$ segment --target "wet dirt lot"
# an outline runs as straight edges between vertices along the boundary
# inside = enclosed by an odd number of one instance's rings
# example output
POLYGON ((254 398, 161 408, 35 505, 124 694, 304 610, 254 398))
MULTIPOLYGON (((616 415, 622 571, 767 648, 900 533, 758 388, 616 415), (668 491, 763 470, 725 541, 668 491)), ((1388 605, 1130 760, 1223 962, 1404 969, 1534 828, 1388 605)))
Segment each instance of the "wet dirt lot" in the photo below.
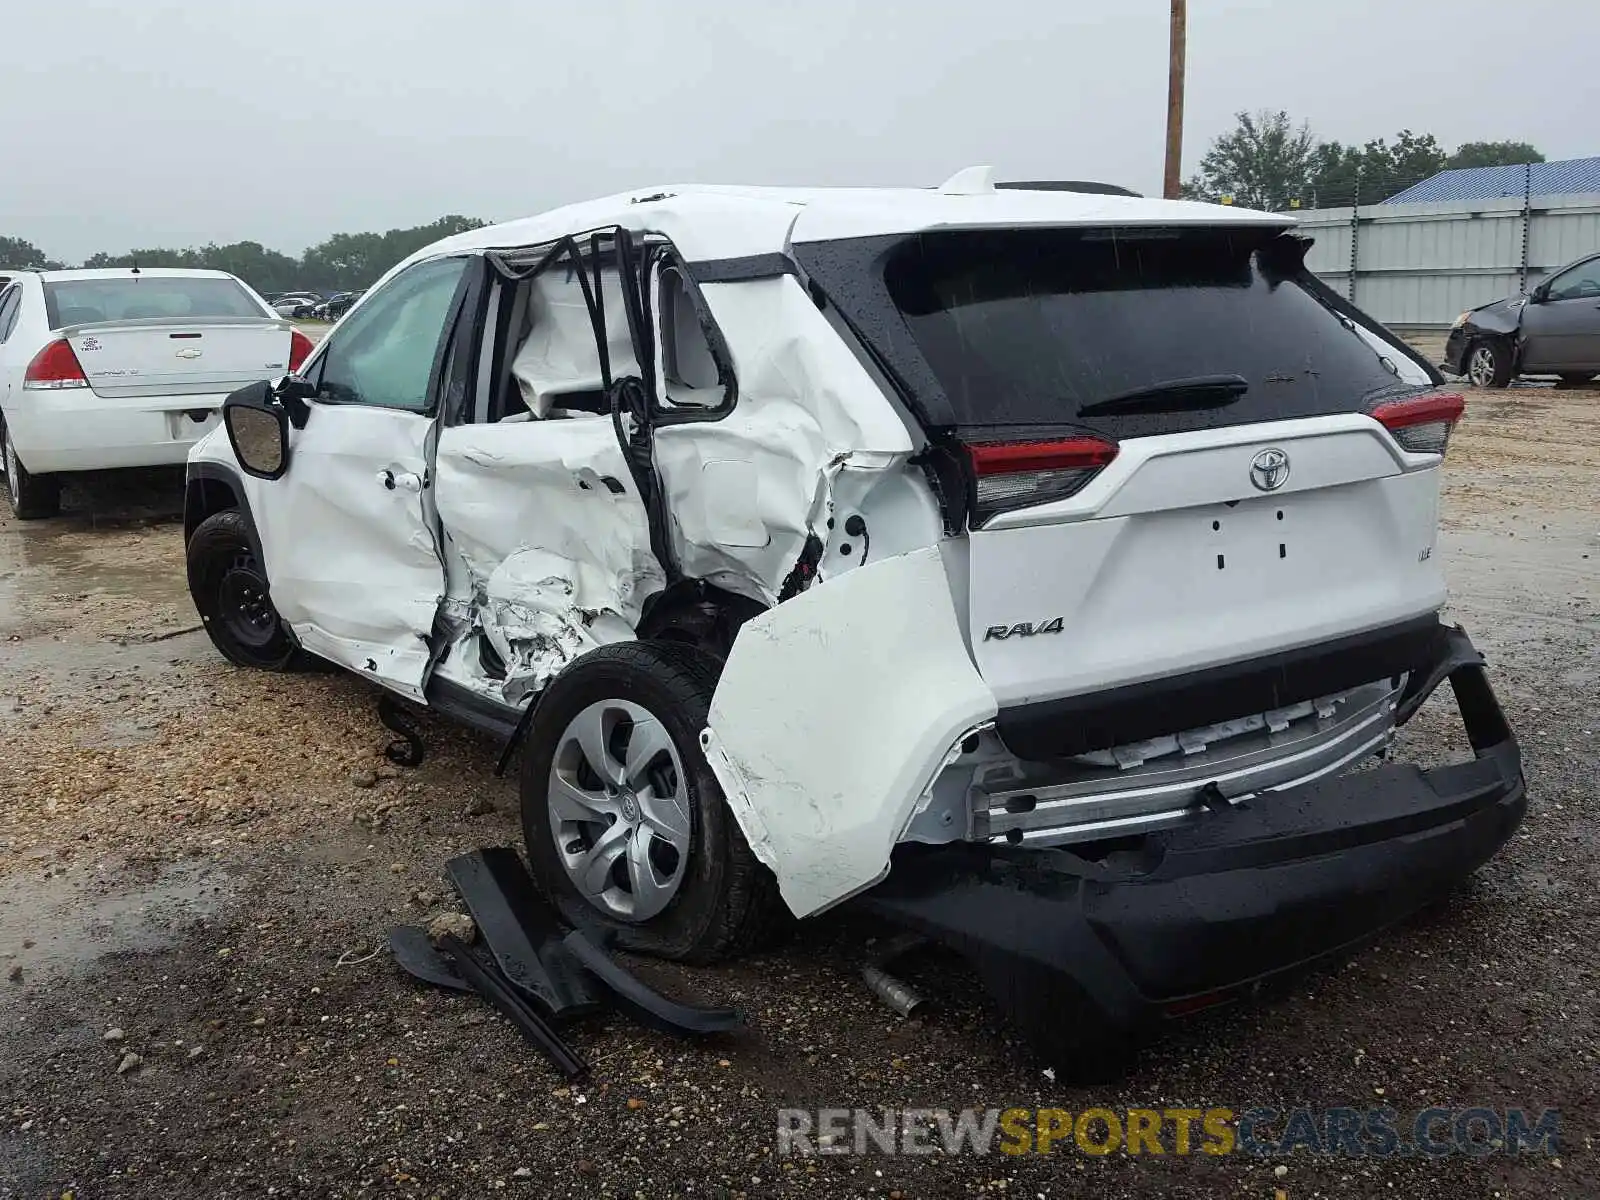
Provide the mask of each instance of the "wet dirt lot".
MULTIPOLYGON (((175 478, 126 479, 69 499, 67 516, 25 526, 0 517, 0 972, 0 1159, 0 1197, 437 1196, 1260 1196, 1585 1196, 1600 1193, 1593 1143, 1600 1106, 1596 901, 1600 660, 1600 391, 1475 392, 1450 454, 1442 546, 1453 590, 1451 614, 1474 634, 1525 749, 1533 807, 1517 838, 1448 902, 1409 921, 1351 960, 1301 979, 1274 1001, 1213 1013, 1152 1046, 1115 1086, 1067 1087, 1047 1080, 992 1022, 972 984, 938 960, 909 974, 938 1000, 911 1023, 876 1005, 855 977, 867 940, 884 932, 847 913, 820 920, 778 950, 733 966, 700 970, 641 965, 664 989, 745 1009, 751 1030, 721 1043, 680 1043, 612 1018, 577 1028, 572 1039, 595 1068, 587 1084, 570 1087, 477 1000, 427 991, 400 976, 380 948, 388 925, 421 919, 445 906, 440 866, 453 852, 519 840, 512 784, 493 778, 494 745, 426 719, 427 760, 414 772, 388 765, 372 688, 344 674, 253 675, 228 667, 211 649, 186 598, 175 478), (1406 1160, 1107 1155, 775 1158, 778 1107, 1013 1107, 1112 1108, 1300 1106, 1560 1108, 1562 1154, 1406 1160)), ((1441 696, 1404 733, 1406 751, 1428 757, 1464 742, 1441 696)))

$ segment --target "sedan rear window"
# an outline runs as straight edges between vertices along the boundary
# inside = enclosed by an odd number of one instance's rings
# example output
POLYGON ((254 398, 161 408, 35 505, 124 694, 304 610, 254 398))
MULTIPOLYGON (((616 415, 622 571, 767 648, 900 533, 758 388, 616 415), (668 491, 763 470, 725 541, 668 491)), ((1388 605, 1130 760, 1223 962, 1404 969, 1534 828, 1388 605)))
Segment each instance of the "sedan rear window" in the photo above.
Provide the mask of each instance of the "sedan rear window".
POLYGON ((51 329, 94 322, 157 318, 228 319, 265 317, 264 313, 242 286, 232 279, 211 277, 188 277, 130 276, 125 278, 73 279, 44 282, 43 289, 51 329))
POLYGON ((1319 295, 1301 263, 1305 246, 1276 229, 1121 229, 939 231, 907 238, 882 260, 888 295, 960 426, 1076 426, 1123 437, 1360 409, 1366 396, 1397 385, 1394 365, 1319 295))

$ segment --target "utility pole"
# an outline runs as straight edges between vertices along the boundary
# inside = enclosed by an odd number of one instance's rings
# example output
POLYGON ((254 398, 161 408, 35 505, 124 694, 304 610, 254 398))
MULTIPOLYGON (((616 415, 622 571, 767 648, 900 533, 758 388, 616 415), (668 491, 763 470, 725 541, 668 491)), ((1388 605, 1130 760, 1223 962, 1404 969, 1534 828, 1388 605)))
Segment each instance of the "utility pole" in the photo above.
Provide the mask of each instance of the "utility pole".
POLYGON ((1164 183, 1164 196, 1168 199, 1178 199, 1181 185, 1182 136, 1184 103, 1186 34, 1186 0, 1171 0, 1169 88, 1164 183))

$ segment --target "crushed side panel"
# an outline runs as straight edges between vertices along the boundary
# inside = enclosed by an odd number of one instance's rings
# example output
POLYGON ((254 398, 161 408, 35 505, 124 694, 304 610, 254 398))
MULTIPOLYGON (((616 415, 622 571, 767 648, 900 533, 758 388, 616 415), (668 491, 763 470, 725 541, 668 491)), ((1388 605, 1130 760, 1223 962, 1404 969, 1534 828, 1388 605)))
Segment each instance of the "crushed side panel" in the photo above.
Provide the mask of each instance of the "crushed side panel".
POLYGON ((995 698, 978 674, 964 644, 941 554, 933 547, 868 564, 768 611, 743 626, 713 697, 704 743, 709 762, 752 849, 777 877, 783 897, 795 915, 806 916, 868 888, 887 874, 889 857, 954 743, 996 715, 995 698))
POLYGON ((581 418, 459 426, 441 432, 437 454, 438 503, 448 549, 463 569, 448 608, 460 629, 456 643, 466 657, 475 654, 471 642, 480 635, 506 667, 503 681, 479 671, 447 672, 459 681, 497 692, 500 700, 515 705, 540 688, 574 657, 599 645, 632 638, 645 600, 665 585, 664 573, 651 552, 647 519, 608 418, 581 418))
MULTIPOLYGON (((812 534, 826 543, 837 476, 844 471, 889 477, 915 449, 909 432, 879 388, 796 280, 786 276, 766 280, 702 285, 701 292, 731 354, 740 395, 732 412, 716 420, 662 426, 655 434, 655 456, 669 499, 675 548, 685 573, 771 605, 812 534)), ((870 484, 857 484, 855 492, 870 491, 870 484)))

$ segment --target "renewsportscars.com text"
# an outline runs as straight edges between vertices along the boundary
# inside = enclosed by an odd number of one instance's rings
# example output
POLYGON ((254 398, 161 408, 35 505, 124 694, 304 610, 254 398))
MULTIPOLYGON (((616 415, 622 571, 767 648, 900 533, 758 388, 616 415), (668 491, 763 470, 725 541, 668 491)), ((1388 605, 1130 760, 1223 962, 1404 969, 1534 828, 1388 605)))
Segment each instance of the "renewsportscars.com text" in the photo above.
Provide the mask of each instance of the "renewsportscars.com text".
POLYGON ((867 1154, 1044 1154, 1061 1152, 1091 1155, 1284 1155, 1296 1152, 1354 1157, 1380 1157, 1560 1153, 1560 1114, 1554 1109, 1429 1107, 1406 1115, 1392 1108, 1304 1107, 1285 1109, 1257 1106, 1248 1108, 1086 1108, 1075 1112, 1061 1108, 905 1109, 779 1109, 777 1116, 777 1151, 780 1156, 867 1154))

